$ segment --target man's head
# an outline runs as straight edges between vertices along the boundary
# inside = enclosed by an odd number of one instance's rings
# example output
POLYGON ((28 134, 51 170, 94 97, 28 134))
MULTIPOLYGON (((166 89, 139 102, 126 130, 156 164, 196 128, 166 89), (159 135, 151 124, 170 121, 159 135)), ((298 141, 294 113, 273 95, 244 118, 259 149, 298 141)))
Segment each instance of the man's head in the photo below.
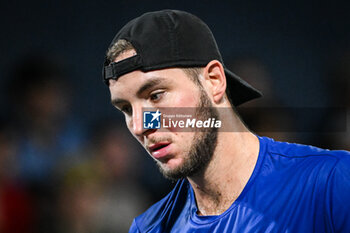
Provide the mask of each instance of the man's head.
MULTIPOLYGON (((132 44, 128 41, 124 39, 120 39, 110 46, 106 54, 106 59, 109 63, 113 63, 118 57, 120 61, 121 59, 120 58, 123 54, 128 52, 132 54, 133 55, 137 55, 136 50, 132 44)), ((202 72, 203 71, 202 67, 190 67, 188 68, 182 68, 182 69, 195 83, 200 84, 198 77, 202 72)))
MULTIPOLYGON (((164 11, 150 12, 145 14, 129 22, 117 33, 108 49, 113 51, 113 48, 119 40, 125 40, 131 43, 136 52, 134 56, 117 63, 112 59, 106 57, 103 70, 103 77, 106 83, 111 79, 117 79, 124 74, 137 70, 148 71, 174 67, 181 68, 204 67, 212 60, 217 60, 223 64, 223 60, 211 31, 205 23, 195 16, 186 12, 174 10, 162 10, 164 11)), ((260 97, 261 93, 256 90, 243 80, 233 73, 224 67, 230 94, 229 97, 232 101, 233 105, 237 106, 252 99, 260 97)))
POLYGON ((195 131, 190 133, 177 132, 172 129, 160 132, 154 129, 144 129, 142 123, 142 109, 147 108, 178 107, 197 107, 196 115, 201 119, 212 118, 218 119, 219 115, 214 107, 231 107, 225 93, 227 80, 230 91, 229 96, 234 106, 260 96, 259 92, 224 67, 221 57, 214 38, 209 29, 200 19, 186 12, 165 10, 165 11, 147 13, 131 21, 117 34, 108 50, 103 73, 105 82, 109 85, 113 105, 123 112, 129 129, 156 161, 165 176, 171 178, 178 178, 195 175, 204 170, 214 154, 218 137, 217 130, 213 129, 206 132, 195 131), (203 111, 204 107, 211 109, 209 112, 203 111))

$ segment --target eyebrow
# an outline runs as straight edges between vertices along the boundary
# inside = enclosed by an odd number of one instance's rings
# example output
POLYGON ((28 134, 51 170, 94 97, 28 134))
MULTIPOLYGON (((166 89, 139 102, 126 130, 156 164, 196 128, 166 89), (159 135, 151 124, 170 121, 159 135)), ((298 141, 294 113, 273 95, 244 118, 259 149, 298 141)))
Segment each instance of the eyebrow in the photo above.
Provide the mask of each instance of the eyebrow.
MULTIPOLYGON (((149 80, 148 80, 140 87, 136 93, 137 96, 141 96, 144 92, 150 89, 164 81, 165 78, 154 76, 154 77, 149 80)), ((111 100, 112 105, 116 106, 122 103, 126 103, 129 102, 123 99, 116 98, 111 100)))
POLYGON ((155 77, 155 78, 148 80, 140 87, 136 94, 138 96, 143 95, 141 94, 148 90, 161 83, 162 82, 164 78, 159 77, 155 77))
POLYGON ((116 99, 112 99, 111 102, 112 105, 117 107, 118 105, 123 103, 127 103, 127 101, 123 99, 115 98, 116 99))

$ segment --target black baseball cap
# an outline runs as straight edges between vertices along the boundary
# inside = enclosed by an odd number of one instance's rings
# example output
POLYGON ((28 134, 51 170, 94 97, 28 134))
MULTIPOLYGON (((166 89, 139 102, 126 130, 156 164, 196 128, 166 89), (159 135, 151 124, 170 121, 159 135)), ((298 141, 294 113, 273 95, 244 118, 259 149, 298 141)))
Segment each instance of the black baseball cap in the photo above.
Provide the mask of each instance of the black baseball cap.
MULTIPOLYGON (((178 67, 176 68, 205 67, 211 60, 218 60, 223 64, 223 60, 213 35, 208 26, 201 20, 197 17, 187 12, 176 10, 164 10, 160 11, 146 13, 132 20, 123 27, 115 36, 109 47, 110 49, 118 40, 123 39, 128 41, 132 44, 136 51, 136 55, 117 62, 110 61, 106 58, 103 69, 103 79, 108 86, 108 79, 113 79, 117 80, 120 76, 136 70, 140 70, 144 72, 160 69, 178 67)), ((233 105, 237 106, 248 101, 262 96, 261 93, 228 69, 224 66, 227 82, 227 86, 233 105)))

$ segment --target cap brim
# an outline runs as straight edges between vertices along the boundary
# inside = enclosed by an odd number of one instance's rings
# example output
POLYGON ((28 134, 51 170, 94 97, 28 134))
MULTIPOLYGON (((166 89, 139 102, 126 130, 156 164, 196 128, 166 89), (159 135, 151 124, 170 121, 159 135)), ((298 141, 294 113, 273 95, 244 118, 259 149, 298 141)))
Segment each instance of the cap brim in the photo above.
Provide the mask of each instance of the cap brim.
POLYGON ((262 96, 262 93, 253 87, 237 75, 232 72, 226 68, 224 68, 227 82, 227 89, 229 90, 229 94, 231 99, 234 106, 238 106, 244 103, 253 99, 258 98, 262 96))

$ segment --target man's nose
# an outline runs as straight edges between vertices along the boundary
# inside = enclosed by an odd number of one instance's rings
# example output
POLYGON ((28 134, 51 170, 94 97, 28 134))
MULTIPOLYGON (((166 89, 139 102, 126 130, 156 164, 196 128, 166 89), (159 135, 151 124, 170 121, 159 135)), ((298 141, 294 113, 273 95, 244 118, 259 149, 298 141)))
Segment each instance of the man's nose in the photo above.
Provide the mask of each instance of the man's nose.
POLYGON ((131 127, 134 135, 139 137, 143 135, 143 133, 147 130, 143 128, 143 112, 141 107, 135 107, 134 109, 133 107, 132 123, 131 127))

